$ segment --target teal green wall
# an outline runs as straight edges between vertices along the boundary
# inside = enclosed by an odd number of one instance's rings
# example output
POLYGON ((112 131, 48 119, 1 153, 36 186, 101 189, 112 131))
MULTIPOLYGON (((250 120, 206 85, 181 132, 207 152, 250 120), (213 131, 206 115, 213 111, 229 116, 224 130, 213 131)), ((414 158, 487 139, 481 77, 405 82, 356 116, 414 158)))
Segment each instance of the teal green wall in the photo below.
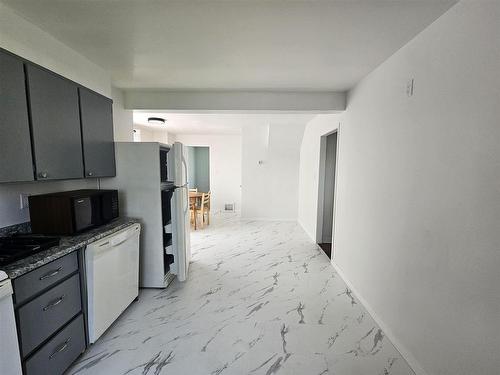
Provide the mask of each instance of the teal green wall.
POLYGON ((205 192, 210 191, 210 168, 209 151, 209 147, 195 146, 188 146, 188 183, 190 188, 198 188, 198 191, 205 192))

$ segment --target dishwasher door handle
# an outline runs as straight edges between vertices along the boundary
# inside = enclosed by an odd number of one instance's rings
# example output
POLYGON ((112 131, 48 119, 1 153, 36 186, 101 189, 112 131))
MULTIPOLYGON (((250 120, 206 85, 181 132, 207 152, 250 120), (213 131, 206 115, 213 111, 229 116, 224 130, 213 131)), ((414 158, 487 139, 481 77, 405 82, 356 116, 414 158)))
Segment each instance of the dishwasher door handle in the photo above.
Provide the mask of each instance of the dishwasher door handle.
POLYGON ((138 227, 134 225, 134 227, 127 230, 119 234, 114 238, 111 239, 111 246, 115 247, 120 245, 124 243, 133 237, 137 234, 138 227))
POLYGON ((92 251, 94 257, 98 257, 103 254, 114 248, 123 244, 138 234, 139 226, 134 226, 134 227, 122 232, 115 233, 110 235, 100 241, 105 241, 94 245, 92 244, 87 247, 87 251, 90 250, 92 251))
POLYGON ((124 239, 117 243, 115 243, 111 246, 116 247, 128 241, 130 237, 128 237, 124 239))

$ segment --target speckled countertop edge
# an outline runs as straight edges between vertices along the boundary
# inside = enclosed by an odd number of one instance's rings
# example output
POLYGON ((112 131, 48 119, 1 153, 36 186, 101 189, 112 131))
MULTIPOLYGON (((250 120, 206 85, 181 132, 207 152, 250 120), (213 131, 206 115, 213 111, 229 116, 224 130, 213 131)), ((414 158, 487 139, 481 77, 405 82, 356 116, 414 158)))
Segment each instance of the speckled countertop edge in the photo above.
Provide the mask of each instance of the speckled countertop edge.
POLYGON ((133 224, 140 223, 140 220, 131 218, 119 218, 109 223, 97 228, 92 229, 74 236, 68 236, 62 237, 59 245, 35 254, 5 266, 0 267, 9 277, 10 279, 14 279, 42 266, 77 250, 91 243, 99 240, 109 235, 119 231, 133 224))

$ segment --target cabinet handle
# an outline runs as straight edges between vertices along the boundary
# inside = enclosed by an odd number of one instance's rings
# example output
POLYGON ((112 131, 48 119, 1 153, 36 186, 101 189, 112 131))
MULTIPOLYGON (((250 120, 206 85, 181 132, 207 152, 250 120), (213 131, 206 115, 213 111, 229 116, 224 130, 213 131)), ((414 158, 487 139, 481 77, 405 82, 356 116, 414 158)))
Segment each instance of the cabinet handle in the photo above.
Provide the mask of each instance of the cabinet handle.
POLYGON ((92 171, 88 171, 87 174, 89 177, 93 176, 93 172, 92 171))
POLYGON ((71 339, 71 337, 70 337, 59 347, 49 356, 49 360, 50 360, 54 357, 59 353, 65 351, 68 347, 70 343, 71 339))
POLYGON ((46 311, 58 305, 63 302, 63 301, 66 296, 64 295, 63 295, 60 297, 55 301, 51 303, 50 303, 43 308, 43 311, 46 311))
POLYGON ((41 178, 46 178, 48 177, 48 173, 46 172, 42 172, 38 174, 38 177, 41 178))
POLYGON ((57 275, 63 268, 61 265, 61 267, 44 275, 39 278, 40 281, 50 278, 57 275))

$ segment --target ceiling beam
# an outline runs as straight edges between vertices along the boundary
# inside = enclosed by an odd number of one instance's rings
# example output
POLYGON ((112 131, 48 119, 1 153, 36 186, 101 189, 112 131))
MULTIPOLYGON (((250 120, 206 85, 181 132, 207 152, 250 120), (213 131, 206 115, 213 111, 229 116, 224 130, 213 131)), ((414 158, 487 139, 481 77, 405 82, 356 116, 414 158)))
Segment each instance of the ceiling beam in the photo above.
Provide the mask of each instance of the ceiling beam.
POLYGON ((181 90, 177 91, 146 89, 124 89, 125 109, 138 110, 197 112, 221 111, 228 112, 301 112, 328 113, 342 111, 346 108, 346 92, 310 91, 208 91, 181 90))

